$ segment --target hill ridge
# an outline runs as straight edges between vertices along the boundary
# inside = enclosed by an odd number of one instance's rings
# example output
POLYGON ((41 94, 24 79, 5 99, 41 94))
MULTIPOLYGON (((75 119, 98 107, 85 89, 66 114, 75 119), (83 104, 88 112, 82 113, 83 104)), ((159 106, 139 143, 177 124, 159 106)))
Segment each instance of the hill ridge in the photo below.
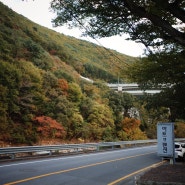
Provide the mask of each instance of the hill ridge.
MULTIPOLYGON (((120 116, 123 110, 128 110, 135 100, 132 96, 124 94, 117 94, 112 91, 104 84, 110 82, 117 82, 118 74, 120 78, 126 81, 125 75, 122 70, 126 67, 124 62, 131 63, 138 59, 136 58, 127 56, 114 51, 108 52, 103 48, 87 41, 77 39, 57 32, 39 25, 16 13, 0 2, 0 95, 1 99, 0 106, 0 143, 13 144, 30 144, 28 145, 45 143, 51 139, 50 143, 55 142, 74 141, 100 141, 98 140, 111 141, 119 137, 120 127, 114 124, 120 124, 120 116), (81 76, 93 80, 93 84, 81 78, 81 76), (115 54, 119 59, 115 58, 115 54)), ((145 136, 141 131, 140 138, 145 138, 145 136)))

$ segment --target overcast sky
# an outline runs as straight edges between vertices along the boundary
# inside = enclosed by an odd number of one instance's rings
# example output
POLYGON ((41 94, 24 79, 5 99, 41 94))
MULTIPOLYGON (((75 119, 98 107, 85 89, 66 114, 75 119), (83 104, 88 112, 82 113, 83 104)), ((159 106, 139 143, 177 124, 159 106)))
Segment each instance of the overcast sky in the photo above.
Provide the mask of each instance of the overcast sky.
POLYGON ((106 38, 98 39, 99 43, 95 42, 97 41, 89 37, 81 37, 82 32, 78 29, 67 29, 65 26, 56 28, 52 27, 52 25, 51 20, 56 16, 49 9, 51 0, 23 0, 25 1, 19 0, 0 0, 2 2, 6 5, 8 6, 16 12, 23 15, 34 22, 46 27, 47 27, 63 34, 73 36, 80 39, 84 39, 91 42, 98 44, 100 43, 103 46, 117 51, 124 54, 137 57, 137 56, 141 56, 143 53, 144 46, 141 44, 136 43, 132 41, 127 41, 125 40, 126 36, 121 36, 123 37, 117 36, 106 38))

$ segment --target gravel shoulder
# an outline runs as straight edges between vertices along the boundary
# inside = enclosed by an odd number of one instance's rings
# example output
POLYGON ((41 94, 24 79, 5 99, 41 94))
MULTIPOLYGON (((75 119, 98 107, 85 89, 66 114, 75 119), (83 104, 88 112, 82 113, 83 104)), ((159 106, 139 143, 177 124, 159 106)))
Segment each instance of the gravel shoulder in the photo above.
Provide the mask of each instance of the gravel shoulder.
POLYGON ((162 165, 151 169, 140 176, 139 180, 137 181, 137 185, 185 185, 185 163, 176 162, 175 164, 170 164, 167 162, 162 165))

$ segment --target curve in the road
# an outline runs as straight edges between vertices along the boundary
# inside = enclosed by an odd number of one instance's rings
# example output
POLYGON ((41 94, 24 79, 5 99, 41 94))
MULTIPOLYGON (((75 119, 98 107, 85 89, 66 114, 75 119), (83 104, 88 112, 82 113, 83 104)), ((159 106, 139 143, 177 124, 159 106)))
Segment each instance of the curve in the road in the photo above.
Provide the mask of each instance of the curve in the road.
MULTIPOLYGON (((142 154, 131 156, 126 157, 110 160, 105 161, 91 164, 77 167, 64 170, 53 172, 41 175, 28 178, 12 182, 10 182, 3 185, 13 185, 24 182, 33 180, 49 176, 59 174, 68 172, 84 168, 95 166, 107 163, 109 163, 122 160, 133 158, 137 157, 142 156, 148 155, 153 153, 155 152, 152 152, 148 153, 142 154)), ((114 182, 120 181, 142 171, 142 170, 150 168, 151 166, 145 168, 132 173, 133 174, 130 174, 109 184, 110 185, 112 185, 116 183, 114 182)))
POLYGON ((112 182, 107 185, 114 185, 130 177, 145 171, 152 168, 156 167, 163 164, 165 162, 163 161, 158 163, 157 163, 144 168, 139 170, 127 175, 112 182))

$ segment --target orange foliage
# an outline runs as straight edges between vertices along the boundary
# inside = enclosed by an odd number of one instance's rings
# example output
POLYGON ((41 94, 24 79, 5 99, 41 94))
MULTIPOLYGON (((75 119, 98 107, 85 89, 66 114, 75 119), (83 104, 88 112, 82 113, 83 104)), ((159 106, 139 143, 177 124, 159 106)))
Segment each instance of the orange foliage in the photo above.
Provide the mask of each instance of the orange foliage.
POLYGON ((185 123, 183 122, 179 122, 175 124, 175 137, 178 138, 184 138, 185 136, 185 123))
POLYGON ((45 116, 39 116, 41 117, 37 117, 33 120, 38 124, 40 125, 37 127, 37 131, 40 133, 41 137, 48 138, 50 137, 55 138, 64 138, 65 134, 66 134, 64 129, 62 125, 55 120, 52 119, 52 118, 45 116))
POLYGON ((128 133, 129 132, 132 130, 139 128, 140 124, 140 120, 138 120, 134 118, 130 118, 126 117, 123 121, 122 123, 123 125, 123 130, 128 133))
POLYGON ((68 83, 65 79, 59 79, 58 82, 59 86, 62 91, 64 95, 67 95, 67 92, 69 88, 68 83))
POLYGON ((136 140, 141 139, 139 140, 147 139, 147 138, 144 132, 141 131, 139 127, 141 123, 140 120, 138 120, 134 118, 130 118, 126 117, 123 121, 122 123, 123 129, 124 132, 126 133, 125 138, 127 140, 136 140))
POLYGON ((56 55, 57 53, 57 51, 53 49, 52 49, 48 52, 52 55, 56 55))

